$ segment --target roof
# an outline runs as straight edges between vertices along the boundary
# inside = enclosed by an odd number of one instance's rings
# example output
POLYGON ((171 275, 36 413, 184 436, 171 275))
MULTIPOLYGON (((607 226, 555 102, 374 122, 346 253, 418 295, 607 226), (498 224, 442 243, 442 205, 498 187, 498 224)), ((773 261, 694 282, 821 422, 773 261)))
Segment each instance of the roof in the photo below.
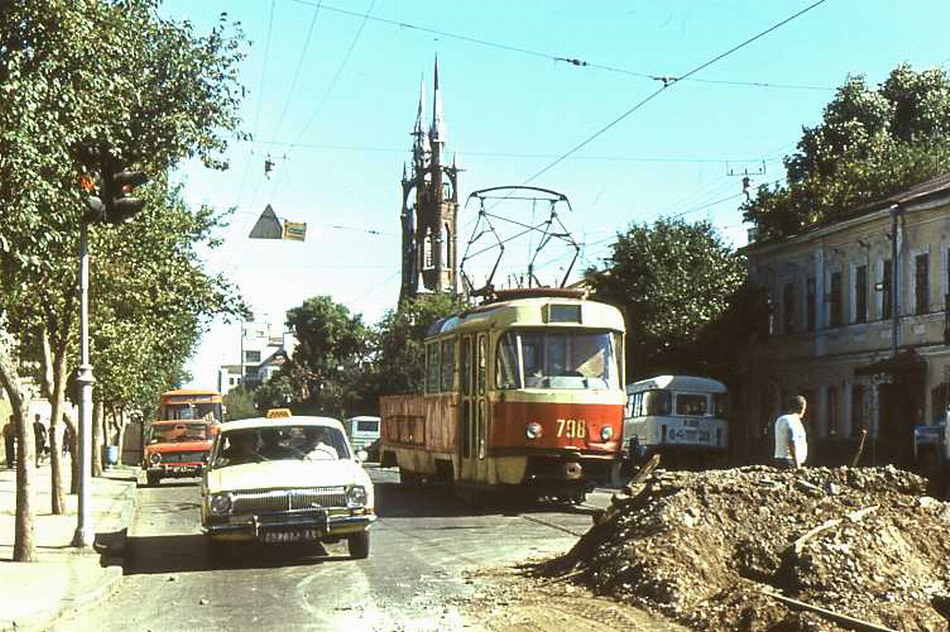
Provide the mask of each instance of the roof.
POLYGON ((312 416, 289 416, 291 417, 271 418, 259 417, 227 422, 220 426, 220 432, 225 433, 230 431, 264 427, 270 428, 282 426, 320 426, 333 427, 343 432, 343 427, 340 421, 336 419, 328 417, 312 416))
POLYGON ((626 389, 628 393, 654 389, 663 389, 679 391, 687 391, 724 393, 728 389, 720 382, 710 378, 681 375, 661 375, 641 380, 627 385, 626 389))

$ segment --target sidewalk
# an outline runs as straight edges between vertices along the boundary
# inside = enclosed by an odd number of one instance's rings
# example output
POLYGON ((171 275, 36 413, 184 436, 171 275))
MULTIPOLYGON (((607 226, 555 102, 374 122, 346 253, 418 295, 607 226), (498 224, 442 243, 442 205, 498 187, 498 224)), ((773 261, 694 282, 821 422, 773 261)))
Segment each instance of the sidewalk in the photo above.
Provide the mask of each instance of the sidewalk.
MULTIPOLYGON (((136 468, 118 468, 107 470, 104 478, 94 478, 90 498, 93 522, 96 533, 94 551, 82 552, 70 546, 77 523, 76 513, 77 496, 66 494, 66 513, 58 516, 50 514, 50 466, 47 461, 35 472, 34 487, 35 534, 38 561, 33 563, 12 563, 15 517, 15 469, 0 469, 0 630, 44 629, 64 614, 109 595, 117 586, 122 577, 122 563, 127 529, 131 521, 135 498, 136 468)), ((64 480, 68 489, 69 473, 69 460, 64 458, 64 480)))

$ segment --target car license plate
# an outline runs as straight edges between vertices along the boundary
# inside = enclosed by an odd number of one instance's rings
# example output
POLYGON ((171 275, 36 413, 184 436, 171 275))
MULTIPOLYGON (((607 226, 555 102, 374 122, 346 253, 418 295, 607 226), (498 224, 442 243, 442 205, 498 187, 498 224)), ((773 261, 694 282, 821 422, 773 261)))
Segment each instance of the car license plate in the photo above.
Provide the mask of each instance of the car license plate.
POLYGON ((320 531, 316 529, 302 529, 304 530, 281 531, 266 531, 261 534, 261 541, 268 544, 275 543, 284 543, 319 540, 320 536, 320 531))

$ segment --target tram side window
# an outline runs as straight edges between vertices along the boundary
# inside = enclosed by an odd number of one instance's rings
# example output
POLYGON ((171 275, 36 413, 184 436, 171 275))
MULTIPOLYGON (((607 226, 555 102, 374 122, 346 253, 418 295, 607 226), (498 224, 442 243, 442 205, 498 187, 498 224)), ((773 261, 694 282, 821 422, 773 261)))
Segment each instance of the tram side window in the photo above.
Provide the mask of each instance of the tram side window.
POLYGON ((670 391, 656 390, 650 390, 643 393, 643 414, 651 416, 661 416, 670 415, 672 411, 672 394, 670 391))
POLYGON ((456 387, 455 380, 455 340, 446 340, 441 343, 441 373, 440 390, 443 392, 449 392, 454 391, 456 387))
POLYGON ((427 357, 426 366, 427 370, 426 377, 426 393, 436 393, 439 389, 439 343, 430 343, 427 347, 427 357))
POLYGON ((707 413, 707 398, 706 394, 694 394, 678 393, 676 396, 676 415, 705 416, 707 413))
POLYGON ((628 399, 627 414, 627 418, 635 418, 643 416, 643 403, 644 395, 641 391, 630 395, 628 399))

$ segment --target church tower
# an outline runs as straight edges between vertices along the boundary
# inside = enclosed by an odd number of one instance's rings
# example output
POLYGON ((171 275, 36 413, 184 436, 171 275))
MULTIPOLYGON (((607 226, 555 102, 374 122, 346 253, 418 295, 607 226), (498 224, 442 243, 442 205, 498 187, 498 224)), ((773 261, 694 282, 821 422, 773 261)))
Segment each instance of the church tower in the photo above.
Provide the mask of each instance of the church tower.
POLYGON ((412 167, 408 175, 404 164, 402 182, 402 277, 400 301, 423 292, 458 293, 457 217, 458 211, 457 176, 459 171, 454 156, 451 165, 445 164, 445 147, 446 137, 439 80, 438 61, 436 57, 434 73, 434 88, 431 125, 426 131, 424 117, 425 97, 424 82, 421 87, 416 122, 413 130, 412 167))

